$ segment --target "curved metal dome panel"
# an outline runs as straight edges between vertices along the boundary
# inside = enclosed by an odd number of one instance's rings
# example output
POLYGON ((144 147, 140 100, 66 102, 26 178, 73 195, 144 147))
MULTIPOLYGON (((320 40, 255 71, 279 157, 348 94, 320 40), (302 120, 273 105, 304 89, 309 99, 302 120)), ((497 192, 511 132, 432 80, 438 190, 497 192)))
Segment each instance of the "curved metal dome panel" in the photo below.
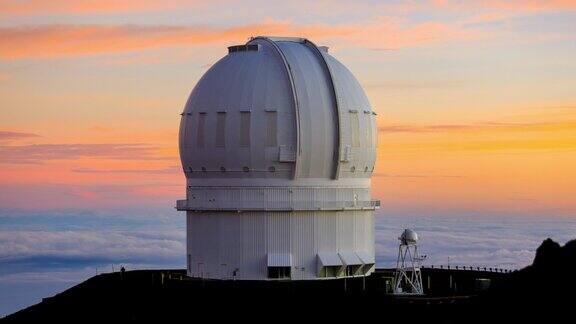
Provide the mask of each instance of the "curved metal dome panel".
POLYGON ((334 151, 337 147, 336 134, 337 122, 334 111, 335 102, 332 93, 330 76, 319 61, 316 53, 304 44, 291 41, 276 41, 278 46, 287 60, 294 82, 298 105, 299 127, 299 162, 297 176, 307 178, 331 178, 334 165, 334 151))
POLYGON ((262 48, 258 51, 230 53, 211 67, 197 84, 190 96, 183 114, 180 131, 180 150, 182 163, 188 178, 197 179, 231 177, 291 177, 293 164, 277 162, 279 146, 290 148, 296 145, 294 125, 294 114, 288 77, 274 53, 269 48, 262 48), (275 128, 275 144, 269 139, 267 127, 275 128), (275 116, 276 125, 268 125, 275 116))
POLYGON ((348 177, 370 177, 374 167, 376 157, 377 133, 378 132, 375 121, 375 114, 371 108, 370 104, 366 95, 358 81, 348 69, 343 64, 327 53, 322 54, 332 74, 332 79, 337 95, 340 116, 341 142, 341 155, 340 159, 347 162, 347 166, 342 166, 339 171, 339 176, 348 177), (346 156, 348 149, 351 156, 346 156))

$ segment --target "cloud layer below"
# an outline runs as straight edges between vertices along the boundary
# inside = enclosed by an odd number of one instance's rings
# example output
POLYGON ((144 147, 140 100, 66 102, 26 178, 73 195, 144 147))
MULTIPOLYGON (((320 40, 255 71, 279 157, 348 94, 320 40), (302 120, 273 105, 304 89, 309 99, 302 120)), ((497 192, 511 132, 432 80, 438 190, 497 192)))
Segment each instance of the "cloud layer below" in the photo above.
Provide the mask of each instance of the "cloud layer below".
MULTIPOLYGON (((120 212, 93 212, 33 213, 4 211, 0 212, 0 267, 0 287, 18 287, 6 290, 0 289, 0 300, 6 300, 9 294, 20 296, 19 302, 0 308, 0 313, 7 313, 41 298, 47 293, 40 286, 53 287, 57 291, 91 276, 97 271, 111 271, 113 266, 128 265, 130 269, 139 268, 183 268, 185 263, 185 240, 184 217, 174 212, 149 211, 145 212, 133 210, 120 212), (19 289, 35 290, 38 295, 20 294, 19 289)), ((479 219, 460 217, 420 217, 379 214, 376 219, 376 250, 378 266, 393 267, 396 259, 398 236, 404 228, 414 228, 421 237, 421 253, 428 255, 426 264, 465 265, 510 268, 519 268, 531 263, 535 250, 542 240, 551 237, 563 243, 571 239, 576 231, 576 221, 567 219, 560 220, 483 218, 479 219)))

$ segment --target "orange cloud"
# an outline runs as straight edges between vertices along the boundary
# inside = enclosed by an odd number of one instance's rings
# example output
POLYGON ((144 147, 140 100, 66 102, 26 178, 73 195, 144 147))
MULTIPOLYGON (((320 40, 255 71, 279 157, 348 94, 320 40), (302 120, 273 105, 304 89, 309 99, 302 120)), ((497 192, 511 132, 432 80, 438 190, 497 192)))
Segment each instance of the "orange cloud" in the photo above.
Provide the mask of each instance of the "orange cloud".
POLYGON ((472 124, 451 124, 429 125, 387 125, 378 127, 378 130, 383 133, 427 133, 482 132, 508 132, 547 131, 576 130, 576 122, 481 122, 472 124))
MULTIPOLYGON (((576 10, 576 2, 573 0, 495 0, 469 1, 457 1, 444 0, 440 1, 431 1, 432 7, 440 8, 444 10, 448 9, 453 10, 467 11, 478 10, 501 10, 518 13, 526 12, 547 12, 551 11, 576 10)), ((424 3, 418 8, 421 9, 428 7, 430 9, 428 5, 424 3)))
POLYGON ((53 0, 49 1, 39 0, 30 0, 26 1, 12 0, 0 0, 0 12, 4 14, 37 14, 78 13, 108 13, 131 12, 154 11, 176 9, 182 7, 192 7, 204 3, 200 1, 171 0, 167 1, 143 0, 124 0, 120 1, 116 0, 78 0, 74 1, 66 0, 53 0))
MULTIPOLYGON (((469 11, 484 10, 493 10, 497 9, 517 12, 522 11, 526 12, 564 10, 576 9, 576 3, 572 0, 510 0, 506 1, 498 0, 466 1, 441 0, 421 1, 410 1, 375 4, 369 1, 354 3, 344 1, 318 1, 310 2, 298 0, 291 2, 300 8, 305 7, 310 10, 323 12, 330 7, 330 13, 336 12, 342 14, 356 10, 360 7, 368 7, 374 10, 380 9, 395 13, 405 13, 417 11, 428 11, 436 9, 448 9, 469 11)), ((74 14, 97 13, 120 13, 177 10, 202 6, 214 5, 214 0, 209 2, 194 0, 167 0, 163 1, 149 0, 78 0, 74 1, 66 0, 54 0, 50 1, 38 0, 0 0, 0 13, 16 15, 39 14, 74 14)))
POLYGON ((569 10, 576 10, 576 2, 573 0, 511 0, 507 1, 495 0, 485 0, 480 2, 480 6, 486 8, 506 10, 530 12, 552 11, 569 10))
POLYGON ((411 25, 400 19, 386 18, 378 18, 372 21, 361 24, 335 25, 320 24, 308 25, 298 25, 291 22, 269 20, 262 23, 226 28, 220 28, 196 26, 145 26, 127 25, 121 26, 99 25, 86 26, 74 25, 56 25, 25 27, 12 27, 0 28, 0 59, 43 58, 125 52, 180 45, 185 46, 215 43, 235 43, 245 41, 248 37, 258 35, 297 36, 309 37, 315 41, 352 44, 370 47, 405 47, 431 43, 473 39, 484 35, 480 32, 442 23, 428 22, 411 25))
POLYGON ((407 209, 416 206, 425 210, 435 210, 446 212, 453 210, 469 213, 507 213, 575 216, 576 212, 574 179, 576 179, 576 170, 572 167, 576 162, 576 120, 572 108, 566 108, 559 110, 550 108, 535 115, 528 114, 509 118, 498 122, 487 122, 423 125, 398 124, 394 125, 381 124, 378 152, 379 156, 373 181, 373 194, 382 199, 383 209, 392 208, 407 209))
POLYGON ((449 10, 461 14, 471 14, 473 15, 460 21, 466 24, 484 23, 509 20, 511 18, 549 12, 572 11, 576 10, 576 1, 570 0, 511 0, 507 1, 497 0, 469 1, 456 1, 443 0, 439 1, 432 1, 432 7, 422 4, 420 10, 424 9, 429 11, 438 10, 449 10))

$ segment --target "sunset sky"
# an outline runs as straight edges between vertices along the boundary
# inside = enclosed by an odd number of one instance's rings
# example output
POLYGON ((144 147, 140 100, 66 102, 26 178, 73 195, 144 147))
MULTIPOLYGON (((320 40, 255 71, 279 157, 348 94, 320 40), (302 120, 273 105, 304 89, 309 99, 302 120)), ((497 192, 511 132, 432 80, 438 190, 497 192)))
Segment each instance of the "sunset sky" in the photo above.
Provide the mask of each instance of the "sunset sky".
MULTIPOLYGON (((477 222, 545 221, 551 232, 576 219, 576 0, 538 1, 290 1, 274 3, 267 1, 129 1, 101 0, 79 1, 0 1, 0 257, 5 260, 60 255, 55 252, 85 237, 94 239, 85 251, 96 249, 108 239, 103 231, 81 236, 104 223, 121 234, 144 221, 147 233, 155 220, 167 227, 174 245, 159 237, 156 241, 132 241, 124 236, 118 241, 136 246, 164 244, 161 250, 181 249, 183 216, 173 212, 174 201, 185 196, 184 178, 179 164, 177 138, 179 115, 189 94, 201 75, 227 52, 227 46, 246 42, 252 36, 262 35, 307 37, 319 45, 330 46, 330 53, 346 65, 363 85, 378 117, 379 137, 378 160, 373 181, 373 195, 383 203, 378 217, 411 220, 448 217, 477 222), (52 247, 46 254, 30 252, 46 244, 52 247), (130 219, 130 223, 116 223, 120 219, 130 219)), ((555 234, 539 232, 525 249, 517 247, 520 263, 529 261, 536 241, 555 234)), ((136 258, 134 264, 150 263, 136 258)), ((126 256, 120 253, 115 262, 126 256)))
POLYGON ((374 183, 375 195, 396 211, 421 209, 451 212, 526 214, 542 213, 574 216, 576 208, 576 87, 576 1, 557 1, 401 2, 370 1, 363 3, 320 1, 299 1, 274 5, 249 1, 241 5, 222 1, 73 1, 4 1, 0 1, 0 110, 0 203, 3 208, 30 209, 94 208, 145 206, 169 206, 185 193, 177 153, 178 116, 192 87, 210 65, 226 54, 226 46, 245 42, 249 37, 259 35, 303 36, 331 48, 331 53, 347 65, 364 86, 375 110, 379 113, 379 156, 374 183))

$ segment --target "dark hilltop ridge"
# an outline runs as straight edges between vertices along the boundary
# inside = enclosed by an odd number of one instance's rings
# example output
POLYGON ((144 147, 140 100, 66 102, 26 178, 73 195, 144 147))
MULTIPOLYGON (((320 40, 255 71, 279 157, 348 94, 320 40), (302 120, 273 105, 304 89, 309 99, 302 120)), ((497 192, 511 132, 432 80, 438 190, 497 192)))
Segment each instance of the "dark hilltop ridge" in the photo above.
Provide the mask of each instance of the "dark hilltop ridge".
POLYGON ((562 246, 548 238, 538 248, 532 265, 511 273, 467 269, 423 268, 423 277, 426 296, 398 297, 388 294, 392 269, 379 269, 367 279, 361 278, 297 282, 280 281, 268 282, 246 281, 220 281, 185 278, 185 270, 142 270, 101 274, 52 297, 44 298, 42 302, 5 317, 1 322, 50 323, 77 322, 192 322, 222 320, 265 322, 308 319, 376 321, 381 322, 401 320, 410 322, 421 321, 428 323, 533 323, 572 318, 576 308, 576 239, 562 246))

